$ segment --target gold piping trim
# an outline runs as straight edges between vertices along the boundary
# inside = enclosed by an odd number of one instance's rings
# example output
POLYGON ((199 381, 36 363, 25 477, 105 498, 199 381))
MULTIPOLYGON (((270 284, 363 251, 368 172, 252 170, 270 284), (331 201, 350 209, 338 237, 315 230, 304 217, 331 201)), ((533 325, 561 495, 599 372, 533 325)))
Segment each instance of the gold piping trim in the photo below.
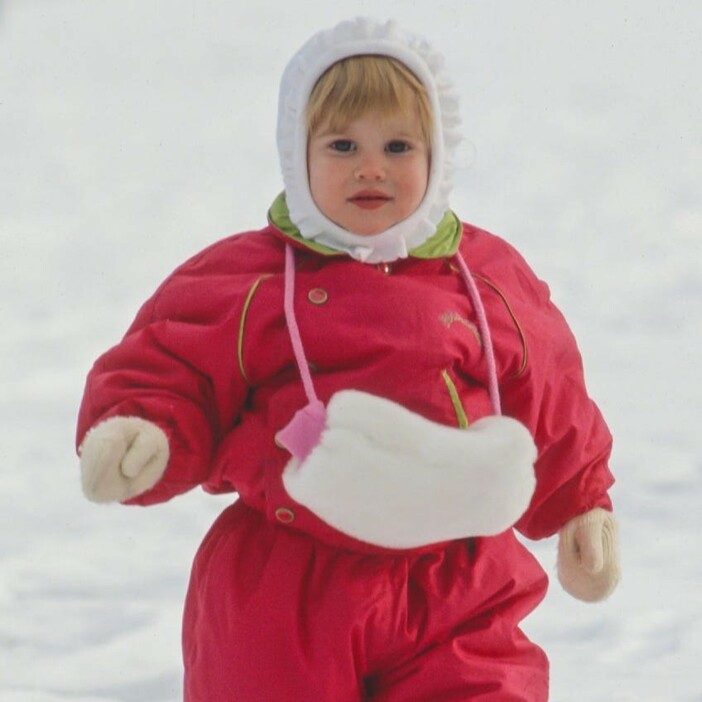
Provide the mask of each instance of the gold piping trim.
POLYGON ((467 428, 469 424, 468 418, 462 405, 460 399, 456 386, 446 369, 444 369, 441 373, 443 379, 448 391, 456 416, 459 428, 467 428))
POLYGON ((523 355, 521 364, 517 371, 509 377, 514 380, 519 377, 525 372, 528 361, 528 348, 524 332, 513 310, 505 295, 498 286, 487 279, 477 274, 473 274, 475 278, 480 280, 496 292, 503 302, 517 329, 521 342, 523 355))
MULTIPOLYGON (((489 280, 482 276, 471 272, 474 278, 478 279, 497 293, 505 306, 511 318, 514 323, 519 335, 522 347, 522 362, 518 370, 509 377, 509 379, 515 379, 520 377, 525 372, 528 362, 528 347, 525 334, 512 308, 505 295, 500 288, 489 280)), ((451 262, 449 262, 449 266, 455 273, 460 273, 460 269, 451 262)))
POLYGON ((244 367, 243 356, 244 329, 249 308, 255 293, 261 282, 267 278, 271 277, 271 274, 264 274, 257 279, 252 285, 245 299, 240 320, 237 344, 237 354, 239 369, 244 380, 248 384, 249 380, 244 367))

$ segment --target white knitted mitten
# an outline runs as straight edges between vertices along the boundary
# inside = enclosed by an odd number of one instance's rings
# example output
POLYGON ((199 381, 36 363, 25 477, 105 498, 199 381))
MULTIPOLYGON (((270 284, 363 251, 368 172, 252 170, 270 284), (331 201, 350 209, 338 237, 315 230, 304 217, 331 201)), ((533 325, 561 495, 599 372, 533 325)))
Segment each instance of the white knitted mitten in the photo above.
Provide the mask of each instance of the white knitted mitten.
POLYGON ((620 570, 618 548, 617 523, 612 513, 600 508, 596 508, 569 521, 559 532, 558 553, 558 577, 564 589, 575 598, 588 602, 600 601, 608 597, 614 590, 620 578, 620 570))
POLYGON ((89 500, 100 503, 126 500, 142 493, 155 485, 164 473, 169 457, 168 439, 163 431, 153 423, 136 417, 112 417, 97 425, 88 432, 79 450, 83 491, 89 500))

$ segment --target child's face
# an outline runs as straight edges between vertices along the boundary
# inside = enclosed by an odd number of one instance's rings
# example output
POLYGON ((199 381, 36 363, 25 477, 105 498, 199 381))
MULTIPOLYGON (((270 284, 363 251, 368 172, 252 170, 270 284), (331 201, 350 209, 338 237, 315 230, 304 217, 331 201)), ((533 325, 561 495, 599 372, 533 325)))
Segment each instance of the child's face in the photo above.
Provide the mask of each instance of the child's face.
POLYGON ((401 113, 382 118, 371 112, 353 121, 339 133, 331 132, 328 125, 323 125, 310 136, 308 147, 308 172, 310 189, 315 204, 328 218, 348 231, 358 235, 372 235, 380 233, 411 215, 423 200, 427 185, 430 159, 429 148, 422 136, 419 119, 415 115, 401 113))

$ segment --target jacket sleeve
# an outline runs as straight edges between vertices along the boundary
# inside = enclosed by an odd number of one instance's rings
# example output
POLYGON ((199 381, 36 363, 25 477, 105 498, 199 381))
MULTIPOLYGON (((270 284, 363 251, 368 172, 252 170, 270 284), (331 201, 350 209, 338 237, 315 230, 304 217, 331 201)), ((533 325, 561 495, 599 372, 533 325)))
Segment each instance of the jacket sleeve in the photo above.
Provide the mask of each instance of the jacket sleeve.
POLYGON ((537 487, 529 509, 516 526, 527 537, 537 539, 553 535, 570 519, 596 507, 613 508, 607 492, 615 480, 607 467, 613 440, 599 410, 587 393, 581 358, 575 339, 563 316, 551 301, 548 287, 536 278, 521 259, 518 266, 519 293, 513 302, 526 356, 525 366, 501 383, 503 412, 523 422, 532 431, 538 450, 536 466, 537 487))
POLYGON ((135 416, 151 421, 163 429, 169 439, 170 459, 165 474, 153 488, 129 501, 138 504, 149 504, 167 500, 207 480, 213 453, 221 437, 233 425, 246 398, 247 388, 239 370, 237 359, 237 332, 246 282, 243 276, 207 273, 207 263, 196 257, 175 272, 141 308, 122 341, 99 358, 89 373, 78 419, 77 442, 79 447, 88 430, 105 419, 115 416, 135 416))

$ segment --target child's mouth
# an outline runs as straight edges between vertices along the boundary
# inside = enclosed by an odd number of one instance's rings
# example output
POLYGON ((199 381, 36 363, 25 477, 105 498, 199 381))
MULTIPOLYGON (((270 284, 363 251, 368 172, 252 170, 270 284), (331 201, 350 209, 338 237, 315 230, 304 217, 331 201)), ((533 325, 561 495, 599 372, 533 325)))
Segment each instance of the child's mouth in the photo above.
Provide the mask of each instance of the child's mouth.
POLYGON ((349 199, 350 202, 363 209, 376 209, 382 206, 391 200, 391 198, 381 192, 377 191, 366 190, 358 193, 349 199))

